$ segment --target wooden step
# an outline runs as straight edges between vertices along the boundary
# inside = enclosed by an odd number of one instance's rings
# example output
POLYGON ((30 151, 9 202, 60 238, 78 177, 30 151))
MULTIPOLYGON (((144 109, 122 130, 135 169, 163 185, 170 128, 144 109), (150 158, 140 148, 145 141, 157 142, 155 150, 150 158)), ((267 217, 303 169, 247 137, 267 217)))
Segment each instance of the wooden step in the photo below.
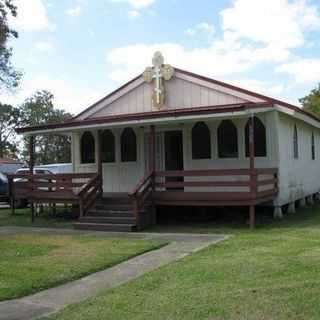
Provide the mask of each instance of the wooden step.
POLYGON ((128 217, 114 216, 116 217, 97 216, 85 216, 79 220, 81 221, 79 222, 93 223, 112 224, 135 224, 135 218, 132 216, 128 217))
POLYGON ((130 204, 105 204, 97 202, 94 206, 94 208, 104 210, 115 210, 120 211, 122 210, 127 211, 132 210, 133 206, 130 204))
POLYGON ((126 217, 128 218, 133 217, 133 213, 132 211, 118 210, 111 210, 97 209, 96 208, 89 210, 89 211, 86 216, 106 217, 126 217))
POLYGON ((115 224, 97 223, 77 222, 78 223, 73 223, 74 228, 78 230, 82 230, 103 231, 124 232, 132 232, 137 230, 137 229, 136 225, 132 224, 115 224))

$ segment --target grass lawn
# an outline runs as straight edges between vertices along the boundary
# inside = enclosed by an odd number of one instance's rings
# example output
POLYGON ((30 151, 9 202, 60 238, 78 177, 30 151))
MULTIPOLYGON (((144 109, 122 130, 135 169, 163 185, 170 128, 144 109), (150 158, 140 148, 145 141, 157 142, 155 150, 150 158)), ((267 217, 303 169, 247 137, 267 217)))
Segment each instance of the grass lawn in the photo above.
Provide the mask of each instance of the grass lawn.
POLYGON ((11 214, 11 209, 0 209, 0 226, 20 226, 45 227, 56 228, 54 227, 61 228, 72 228, 72 222, 74 221, 71 217, 70 212, 65 212, 65 208, 57 208, 57 212, 55 216, 53 216, 47 211, 38 215, 40 216, 35 218, 35 221, 32 225, 31 221, 31 217, 30 208, 25 209, 16 209, 14 215, 11 214))
POLYGON ((129 258, 150 250, 158 248, 162 245, 160 242, 152 241, 131 240, 86 236, 21 234, 17 235, 0 235, 0 301, 19 297, 72 280, 106 268, 119 263, 129 258))
MULTIPOLYGON (((297 211, 295 215, 286 215, 283 221, 261 226, 252 232, 243 228, 233 228, 234 234, 227 241, 214 245, 185 258, 139 278, 78 305, 71 306, 49 319, 62 320, 76 319, 91 320, 105 319, 120 320, 151 319, 156 320, 203 319, 210 320, 233 319, 239 320, 284 319, 320 319, 320 206, 297 211)), ((205 232, 223 232, 223 228, 218 229, 207 227, 205 232)), ((203 225, 192 230, 197 232, 203 230, 203 225)))

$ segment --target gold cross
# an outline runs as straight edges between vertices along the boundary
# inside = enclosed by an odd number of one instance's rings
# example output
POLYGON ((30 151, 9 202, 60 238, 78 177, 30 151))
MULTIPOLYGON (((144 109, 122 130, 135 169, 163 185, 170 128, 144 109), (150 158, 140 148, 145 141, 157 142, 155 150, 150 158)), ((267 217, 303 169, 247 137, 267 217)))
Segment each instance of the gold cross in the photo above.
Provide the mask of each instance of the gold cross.
POLYGON ((152 99, 154 107, 160 110, 164 104, 165 100, 165 91, 163 83, 163 79, 167 81, 171 79, 174 73, 173 67, 167 64, 164 64, 164 59, 161 52, 156 52, 153 57, 152 61, 153 67, 147 67, 144 72, 143 75, 144 80, 148 83, 150 83, 155 79, 155 86, 153 92, 152 99))

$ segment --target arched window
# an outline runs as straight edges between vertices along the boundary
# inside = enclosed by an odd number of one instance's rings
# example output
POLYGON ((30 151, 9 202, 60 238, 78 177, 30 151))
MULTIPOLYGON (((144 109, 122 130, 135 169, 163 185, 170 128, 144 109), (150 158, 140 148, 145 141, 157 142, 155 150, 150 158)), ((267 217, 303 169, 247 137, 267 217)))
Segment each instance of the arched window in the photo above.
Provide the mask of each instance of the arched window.
POLYGON ((115 162, 115 139, 114 135, 111 130, 105 130, 102 132, 101 139, 101 152, 102 162, 109 163, 115 162))
POLYGON ((294 159, 298 159, 299 155, 298 144, 298 134, 296 125, 294 125, 293 140, 293 151, 294 159))
POLYGON ((132 128, 125 128, 122 133, 121 136, 121 161, 126 162, 132 161, 136 161, 137 159, 136 135, 132 128))
POLYGON ((218 140, 218 152, 219 158, 237 158, 238 156, 238 144, 237 129, 233 122, 230 120, 223 120, 220 124, 218 128, 217 136, 218 140))
MULTIPOLYGON (((254 117, 254 143, 255 157, 265 157, 266 155, 266 130, 264 125, 261 120, 257 117, 254 117)), ((249 147, 250 149, 249 140, 249 135, 250 121, 252 120, 248 120, 248 121, 245 128, 245 142, 246 156, 249 158, 250 154, 249 147)))
POLYGON ((192 159, 210 159, 211 157, 211 148, 210 135, 210 131, 206 124, 203 122, 198 122, 193 126, 192 131, 192 159))
POLYGON ((83 133, 83 134, 81 137, 81 163, 85 164, 88 163, 95 163, 95 141, 94 137, 91 132, 87 131, 83 133))
POLYGON ((314 160, 315 160, 315 143, 314 134, 312 131, 311 140, 311 159, 314 160))

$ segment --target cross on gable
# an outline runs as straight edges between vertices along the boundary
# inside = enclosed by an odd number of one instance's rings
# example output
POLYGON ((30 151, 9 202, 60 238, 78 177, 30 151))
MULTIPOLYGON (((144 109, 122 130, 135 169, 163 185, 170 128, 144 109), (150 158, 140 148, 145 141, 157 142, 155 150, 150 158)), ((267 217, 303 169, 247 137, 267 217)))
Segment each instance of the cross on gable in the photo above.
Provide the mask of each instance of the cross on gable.
POLYGON ((155 82, 155 86, 153 90, 152 100, 153 102, 153 106, 159 110, 160 110, 164 103, 165 99, 165 91, 163 83, 163 80, 167 81, 171 79, 174 73, 173 67, 167 64, 164 64, 164 58, 160 52, 156 52, 153 57, 152 61, 153 67, 147 67, 144 72, 143 75, 144 80, 148 83, 155 82))

